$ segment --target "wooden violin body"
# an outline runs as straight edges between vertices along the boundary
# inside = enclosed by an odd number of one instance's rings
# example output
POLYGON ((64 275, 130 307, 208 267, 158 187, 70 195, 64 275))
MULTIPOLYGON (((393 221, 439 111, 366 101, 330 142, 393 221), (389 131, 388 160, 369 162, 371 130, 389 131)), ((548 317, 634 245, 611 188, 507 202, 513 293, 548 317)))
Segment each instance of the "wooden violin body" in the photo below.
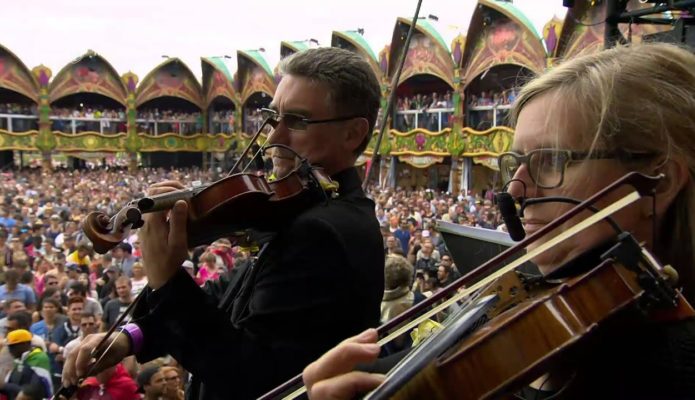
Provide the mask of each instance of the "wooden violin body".
POLYGON ((82 223, 82 227, 88 238, 92 241, 95 251, 102 254, 110 250, 129 236, 131 229, 137 229, 143 225, 142 214, 168 210, 172 208, 177 201, 182 200, 188 203, 188 212, 187 235, 189 248, 208 243, 222 237, 232 237, 242 235, 250 228, 272 231, 287 218, 296 215, 317 201, 327 198, 328 193, 337 187, 321 169, 311 168, 305 160, 297 168, 281 179, 269 180, 263 175, 243 173, 231 175, 207 186, 175 191, 131 201, 114 216, 110 218, 102 212, 91 212, 82 223))
MULTIPOLYGON (((655 305, 650 303, 654 299, 645 288, 643 274, 618 262, 610 257, 586 273, 569 279, 550 289, 545 290, 497 316, 438 357, 390 398, 401 399, 479 399, 504 398, 547 371, 557 362, 565 359, 570 351, 577 350, 606 322, 630 307, 637 306, 645 308, 655 305)), ((677 294, 676 305, 683 306, 683 299, 677 294)), ((692 315, 692 310, 687 306, 685 313, 692 315)))

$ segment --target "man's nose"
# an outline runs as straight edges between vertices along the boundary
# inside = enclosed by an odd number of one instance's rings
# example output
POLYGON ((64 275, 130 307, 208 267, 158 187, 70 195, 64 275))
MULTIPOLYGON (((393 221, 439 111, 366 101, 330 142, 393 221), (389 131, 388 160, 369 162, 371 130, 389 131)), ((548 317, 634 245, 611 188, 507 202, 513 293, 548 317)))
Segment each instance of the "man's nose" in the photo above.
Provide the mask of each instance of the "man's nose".
POLYGON ((269 123, 267 127, 269 129, 267 141, 266 140, 267 145, 272 145, 276 144, 289 145, 289 131, 285 125, 282 120, 278 121, 273 128, 269 123))

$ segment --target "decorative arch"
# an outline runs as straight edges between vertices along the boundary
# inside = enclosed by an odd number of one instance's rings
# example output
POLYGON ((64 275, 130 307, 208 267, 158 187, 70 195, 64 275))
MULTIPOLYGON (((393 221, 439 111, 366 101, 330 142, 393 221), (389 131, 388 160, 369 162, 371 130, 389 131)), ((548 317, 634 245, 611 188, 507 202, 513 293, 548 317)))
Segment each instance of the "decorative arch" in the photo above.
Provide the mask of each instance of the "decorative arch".
MULTIPOLYGON (((421 74, 428 74, 440 78, 452 88, 454 87, 454 64, 446 44, 434 27, 425 20, 419 20, 416 25, 401 75, 399 85, 410 77, 421 74)), ((405 18, 398 18, 395 26, 390 48, 389 60, 394 61, 388 63, 388 77, 392 79, 399 59, 404 49, 405 40, 411 21, 405 18)))
POLYGON ((202 93, 205 100, 205 108, 209 107, 216 97, 223 97, 228 99, 236 105, 238 102, 238 97, 234 89, 233 78, 226 65, 221 59, 214 57, 201 57, 201 65, 203 76, 203 80, 202 93))
POLYGON ((511 3, 488 0, 479 0, 470 23, 462 62, 464 69, 465 82, 469 81, 491 67, 500 64, 512 64, 522 66, 538 74, 546 67, 546 52, 541 39, 530 21, 511 3))
MULTIPOLYGON (((597 2, 590 0, 577 0, 567 14, 564 21, 556 54, 557 58, 568 59, 576 56, 580 53, 603 50, 605 25, 601 22, 606 20, 606 2, 597 2)), ((638 44, 641 40, 642 35, 665 31, 672 28, 668 25, 636 24, 629 28, 627 24, 619 24, 618 28, 621 32, 623 38, 627 38, 628 34, 632 33, 631 41, 638 44)), ((629 0, 626 9, 635 10, 653 7, 650 3, 637 0, 629 0)))
POLYGON ((157 66, 143 79, 138 87, 136 98, 136 107, 140 106, 148 101, 161 97, 174 97, 189 101, 193 104, 202 109, 204 104, 201 86, 189 68, 179 58, 170 58, 157 66))
POLYGON ((238 84, 241 92, 240 99, 241 105, 245 104, 249 97, 253 94, 259 92, 265 93, 272 98, 277 86, 272 71, 263 57, 258 50, 253 50, 245 51, 239 50, 237 53, 237 60, 238 64, 237 73, 238 84))
POLYGON ((291 55, 295 53, 300 52, 304 50, 309 49, 309 47, 305 41, 281 41, 281 59, 291 55))
POLYGON ((379 68, 381 72, 381 76, 386 76, 388 75, 390 50, 390 45, 385 45, 383 49, 379 52, 379 68))
POLYGON ((555 52, 556 57, 564 59, 570 58, 584 51, 597 51, 603 48, 604 24, 600 23, 592 23, 605 20, 606 14, 605 6, 601 3, 595 3, 590 0, 577 0, 571 9, 568 9, 562 28, 557 48, 555 52))
POLYGON ((126 107, 127 91, 117 72, 107 60, 93 50, 88 50, 85 54, 78 58, 61 69, 52 81, 49 87, 49 101, 52 103, 64 97, 79 93, 92 93, 102 95, 116 101, 126 107))
POLYGON ((558 48, 561 33, 562 33, 563 24, 563 20, 555 16, 544 25, 542 34, 544 43, 547 51, 548 56, 552 58, 556 57, 556 52, 558 48))
POLYGON ((39 94, 38 83, 30 71, 26 66, 15 54, 5 47, 0 44, 0 88, 8 89, 18 93, 30 99, 35 103, 38 103, 38 98, 39 94))
POLYGON ((382 72, 375 54, 362 35, 355 31, 332 31, 331 46, 342 48, 352 51, 362 56, 367 61, 378 78, 381 80, 382 72))
POLYGON ((460 33, 452 40, 450 48, 451 49, 451 53, 454 63, 457 68, 461 68, 463 60, 463 56, 465 48, 466 40, 466 36, 460 33))

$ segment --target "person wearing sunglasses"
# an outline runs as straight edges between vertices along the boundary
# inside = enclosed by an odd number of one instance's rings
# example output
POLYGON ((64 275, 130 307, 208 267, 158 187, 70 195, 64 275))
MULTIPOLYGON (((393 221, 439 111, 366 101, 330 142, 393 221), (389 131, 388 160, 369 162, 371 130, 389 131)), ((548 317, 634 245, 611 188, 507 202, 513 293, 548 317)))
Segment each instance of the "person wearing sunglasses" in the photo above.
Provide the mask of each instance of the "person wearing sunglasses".
MULTIPOLYGON (((621 47, 588 54, 567 60, 525 85, 518 95, 511 114, 515 129, 512 151, 499 156, 499 167, 509 193, 517 199, 563 197, 584 200, 631 171, 666 175, 656 188, 656 203, 645 197, 613 215, 617 224, 650 249, 662 263, 672 264, 680 278, 677 285, 690 303, 695 304, 695 58, 691 50, 674 45, 653 43, 621 47)), ((662 321, 647 318, 635 308, 625 310, 631 317, 606 329, 597 329, 570 361, 566 358, 514 396, 521 399, 578 399, 599 398, 622 399, 678 399, 695 398, 695 320, 691 317, 662 321)), ((385 379, 383 375, 352 371, 358 363, 368 363, 379 355, 376 330, 367 330, 337 346, 305 369, 303 376, 311 400, 350 399, 377 386, 385 379)), ((598 223, 573 238, 560 243, 533 259, 545 276, 587 251, 612 243, 616 235, 608 223, 598 223)), ((536 232, 574 205, 547 201, 528 205, 524 210, 523 227, 527 234, 536 232)), ((595 205, 600 209, 625 195, 624 189, 595 205)), ((558 230, 564 231, 590 215, 588 211, 562 225, 558 230)), ((548 239, 542 239, 527 247, 531 250, 548 239)))
MULTIPOLYGON (((266 148, 273 162, 273 174, 277 179, 294 168, 298 157, 324 169, 339 186, 337 197, 326 199, 286 222, 269 242, 262 243, 255 263, 233 269, 231 277, 226 274, 200 288, 180 266, 188 256, 186 248, 186 203, 175 204, 168 221, 165 214, 149 214, 138 234, 149 287, 145 289, 145 300, 136 306, 134 323, 124 328, 127 333, 119 333, 102 366, 112 365, 128 354, 135 354, 141 363, 169 353, 195 378, 190 387, 202 398, 256 398, 302 370, 304 366, 343 339, 378 323, 384 286, 384 252, 374 202, 365 196, 354 164, 372 137, 381 96, 379 83, 371 67, 360 55, 337 47, 305 50, 283 60, 279 68, 283 76, 268 108, 262 111, 264 118, 261 129, 267 134, 266 148)), ((72 384, 87 370, 90 352, 102 336, 97 335, 84 341, 74 359, 66 363, 64 378, 72 384)), ((182 183, 167 181, 149 187, 150 196, 182 188, 182 183)))

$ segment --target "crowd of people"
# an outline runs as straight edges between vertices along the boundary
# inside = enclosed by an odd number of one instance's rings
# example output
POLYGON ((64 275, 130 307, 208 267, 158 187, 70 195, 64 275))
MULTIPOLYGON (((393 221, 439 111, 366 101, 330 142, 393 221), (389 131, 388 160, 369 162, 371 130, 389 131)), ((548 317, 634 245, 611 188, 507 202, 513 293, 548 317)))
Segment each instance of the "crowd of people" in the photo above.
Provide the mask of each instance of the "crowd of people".
POLYGON ((417 128, 421 128, 433 131, 438 131, 445 128, 450 127, 450 122, 453 111, 452 92, 448 91, 443 93, 437 93, 425 94, 419 93, 409 97, 399 97, 395 106, 396 112, 396 116, 394 124, 394 128, 400 131, 405 132, 417 128))
POLYGON ((187 112, 179 110, 175 110, 154 108, 149 110, 138 110, 136 118, 138 125, 138 131, 147 133, 153 135, 167 133, 175 133, 185 135, 189 135, 201 133, 204 125, 203 116, 201 112, 187 112))
POLYGON ((31 116, 37 116, 38 112, 37 108, 35 104, 4 103, 0 103, 0 114, 20 115, 31 116))
MULTIPOLYGON (((574 205, 556 201, 560 197, 584 200, 601 193, 597 206, 606 212, 609 204, 622 202, 625 207, 613 215, 621 235, 605 223, 592 224, 571 238, 554 243, 543 237, 527 246, 539 274, 531 277, 543 287, 542 295, 476 321, 483 325, 469 337, 460 331, 440 336, 466 345, 483 342, 492 351, 476 372, 498 378, 487 380, 469 371, 451 382, 451 374, 434 372, 466 357, 462 345, 454 358, 425 367, 428 379, 413 378, 410 361, 442 354, 442 348, 422 347, 423 353, 412 353, 420 327, 381 348, 374 327, 439 292, 439 288, 454 281, 459 272, 434 223, 435 219, 501 230, 490 192, 454 194, 372 188, 364 195, 355 162, 373 131, 380 97, 379 84, 367 62, 353 53, 335 48, 311 49, 288 58, 281 66, 282 81, 277 94, 279 115, 303 103, 321 118, 329 119, 343 88, 359 93, 346 104, 350 112, 367 117, 316 129, 271 117, 276 144, 285 144, 327 171, 340 190, 281 222, 273 231, 247 231, 245 239, 258 242, 257 263, 249 262, 249 247, 236 247, 224 239, 187 251, 188 202, 175 201, 168 213, 147 214, 146 225, 102 257, 94 254, 88 240, 75 228, 87 211, 99 210, 111 215, 126 201, 143 193, 166 194, 185 188, 179 181, 208 181, 213 177, 204 171, 144 170, 131 175, 121 171, 58 172, 10 171, 3 176, 0 251, 5 338, 2 347, 13 362, 0 389, 12 398, 43 398, 56 388, 61 361, 65 360, 63 379, 73 384, 83 377, 101 335, 141 290, 147 300, 135 307, 134 320, 113 336, 104 371, 80 383, 83 399, 108 390, 111 398, 134 398, 137 388, 148 398, 180 398, 185 374, 166 353, 188 367, 203 399, 225 397, 256 398, 305 367, 303 377, 310 399, 351 399, 380 385, 388 368, 401 360, 409 398, 513 395, 519 398, 692 398, 695 389, 693 368, 695 313, 688 303, 694 300, 692 201, 695 196, 692 137, 695 94, 692 52, 667 44, 642 44, 583 55, 555 67, 520 90, 512 114, 515 130, 513 149, 499 156, 500 171, 512 200, 533 197, 549 201, 527 202, 523 231, 540 233, 574 205), (626 204, 625 190, 606 190, 631 171, 653 175, 651 196, 626 204), (498 336, 505 322, 520 322, 536 328, 498 336), (640 112, 645 106, 629 100, 641 97, 655 113, 640 112), (314 64, 337 73, 315 76, 314 64), (153 365, 137 365, 130 355, 144 361, 156 358, 153 365), (531 352, 523 352, 525 341, 540 345, 531 352), (554 331, 571 332, 547 339, 554 331), (674 264, 662 268, 658 259, 674 264)), ((586 221, 586 214, 577 214, 554 228, 567 234, 586 221)), ((272 173, 292 169, 278 151, 272 173)), ((491 291, 507 292, 494 282, 491 291)))
MULTIPOLYGON (((110 215, 122 204, 136 196, 142 196, 145 188, 153 181, 169 178, 187 180, 209 180, 209 174, 196 170, 166 172, 161 170, 145 171, 130 175, 120 170, 56 171, 48 175, 37 170, 3 172, 0 189, 0 297, 3 318, 0 322, 3 338, 8 333, 20 332, 5 341, 5 352, 0 354, 0 375, 21 383, 13 392, 5 392, 13 398, 21 390, 43 393, 33 398, 44 398, 59 387, 62 363, 84 335, 109 329, 148 282, 140 257, 139 241, 136 233, 104 255, 96 254, 89 240, 79 228, 79 224, 89 211, 102 211, 110 215), (46 358, 45 372, 39 371, 39 378, 47 375, 51 379, 38 379, 32 384, 26 376, 14 373, 12 357, 13 346, 26 346, 26 338, 39 345, 29 350, 40 349, 39 359, 46 358), (39 383, 44 392, 30 385, 39 383), (4 364, 1 357, 5 353, 4 364)), ((114 399, 136 399, 138 387, 155 398, 180 398, 184 372, 168 359, 156 361, 154 365, 138 366, 131 360, 85 381, 78 398, 90 398, 88 391, 101 389, 111 393, 114 399), (176 390, 168 383, 177 382, 176 390)), ((245 261, 247 253, 237 249, 233 257, 229 241, 222 239, 212 245, 197 248, 183 265, 201 285, 245 261)), ((22 351, 16 358, 24 357, 22 351)))
POLYGON ((482 91, 478 94, 470 94, 467 102, 468 106, 474 109, 477 107, 496 106, 509 106, 514 102, 518 94, 518 88, 511 88, 501 91, 482 91))
MULTIPOLYGON (((150 183, 169 179, 206 182, 214 178, 210 172, 198 169, 180 170, 142 170, 134 174, 119 170, 98 169, 83 171, 58 170, 48 175, 37 168, 3 172, 0 193, 0 291, 4 319, 0 323, 4 330, 13 325, 29 331, 34 342, 39 341, 49 361, 50 387, 54 390, 59 386, 62 363, 73 344, 87 332, 107 330, 147 284, 138 237, 136 233, 104 255, 96 254, 89 240, 79 228, 79 224, 89 212, 100 211, 112 216, 126 202, 142 195, 150 183)), ((409 192, 398 189, 382 189, 375 187, 369 190, 377 205, 376 212, 383 233, 385 254, 404 255, 415 268, 415 293, 427 295, 445 285, 458 274, 444 243, 432 224, 435 219, 494 229, 499 221, 489 199, 469 193, 455 196, 428 190, 409 192), (439 266, 444 266, 446 270, 438 274, 439 266)), ((210 245, 196 247, 182 266, 193 278, 197 284, 202 285, 251 260, 251 250, 235 246, 227 239, 219 239, 210 245)), ((137 378, 138 366, 127 363, 96 379, 104 385, 107 381, 122 382, 137 378)), ((0 374, 9 372, 0 366, 0 374)))
POLYGON ((124 109, 111 109, 99 107, 70 108, 64 107, 53 107, 51 110, 52 130, 66 133, 95 132, 110 134, 120 133, 126 131, 126 115, 124 109))
POLYGON ((0 102, 0 129, 8 130, 14 132, 21 132, 38 129, 38 119, 37 121, 38 110, 35 104, 4 103, 0 102))

